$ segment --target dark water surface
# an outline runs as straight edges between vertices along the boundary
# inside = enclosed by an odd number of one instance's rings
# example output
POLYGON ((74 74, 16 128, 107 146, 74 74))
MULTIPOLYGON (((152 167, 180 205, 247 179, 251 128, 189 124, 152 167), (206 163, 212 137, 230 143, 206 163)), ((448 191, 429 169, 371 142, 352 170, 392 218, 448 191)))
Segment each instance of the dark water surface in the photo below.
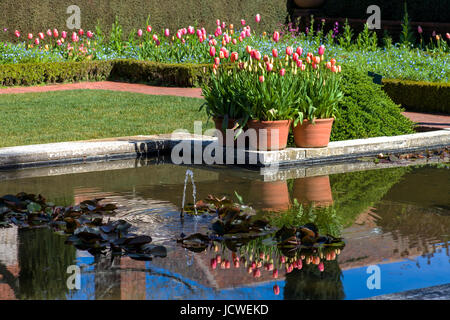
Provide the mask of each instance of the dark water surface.
MULTIPOLYGON (((448 165, 405 167, 366 171, 272 182, 264 182, 261 176, 250 171, 234 169, 191 168, 167 164, 153 164, 137 168, 8 180, 0 181, 0 195, 24 192, 40 194, 58 205, 69 205, 97 197, 103 197, 119 206, 118 216, 129 221, 141 232, 151 235, 154 243, 166 245, 168 252, 167 258, 156 258, 151 261, 137 261, 128 257, 94 256, 64 243, 65 238, 48 229, 20 230, 14 228, 0 229, 0 299, 356 299, 450 283, 449 235, 450 231, 450 172, 448 165), (182 223, 179 217, 187 168, 193 171, 197 200, 212 194, 236 199, 235 192, 256 209, 268 211, 277 210, 281 220, 295 199, 304 204, 313 202, 325 209, 310 216, 318 223, 325 218, 328 228, 344 237, 346 244, 335 260, 324 261, 325 270, 320 272, 317 265, 304 263, 303 268, 287 273, 279 266, 279 278, 274 279, 271 271, 261 269, 261 276, 255 276, 243 265, 212 269, 209 262, 220 253, 222 259, 231 260, 231 251, 209 250, 198 254, 184 249, 173 240, 182 233, 206 232, 211 218, 187 216, 182 223), (67 289, 69 275, 66 268, 76 264, 81 270, 81 289, 67 289), (380 288, 370 289, 367 282, 373 271, 368 267, 376 265, 380 271, 380 288), (281 289, 278 295, 274 293, 274 284, 281 289)), ((186 202, 192 202, 193 185, 189 182, 186 189, 186 202)))

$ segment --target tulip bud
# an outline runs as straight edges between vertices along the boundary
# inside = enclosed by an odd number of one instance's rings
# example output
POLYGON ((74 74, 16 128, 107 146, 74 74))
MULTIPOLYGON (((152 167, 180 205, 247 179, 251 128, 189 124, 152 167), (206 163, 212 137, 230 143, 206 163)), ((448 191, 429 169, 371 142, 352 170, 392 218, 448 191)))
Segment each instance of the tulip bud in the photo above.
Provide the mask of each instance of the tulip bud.
POLYGON ((27 36, 30 41, 33 37, 33 34, 32 33, 28 33, 28 35, 27 36))
POLYGON ((304 50, 300 47, 299 46, 296 50, 296 52, 300 57, 302 55, 303 51, 304 50))
POLYGON ((324 270, 324 266, 323 262, 321 262, 318 264, 318 268, 320 272, 323 272, 324 270))
POLYGON ((217 265, 217 260, 213 258, 212 260, 211 258, 211 262, 210 264, 212 269, 216 269, 217 265))
POLYGON ((214 60, 215 65, 219 65, 220 63, 220 57, 216 57, 214 60))
POLYGON ((289 45, 286 49, 286 53, 289 57, 290 56, 293 54, 293 48, 290 46, 289 45))
POLYGON ((211 57, 214 57, 216 54, 216 48, 212 46, 212 48, 211 46, 209 52, 211 57))
POLYGON ((272 277, 276 279, 276 277, 277 279, 279 274, 278 273, 278 269, 274 269, 272 275, 272 277))
POLYGON ((42 32, 38 34, 39 37, 42 41, 44 39, 44 35, 42 32))
POLYGON ((319 48, 318 52, 320 57, 320 55, 324 55, 325 49, 325 48, 322 44, 319 48))
POLYGON ((286 71, 283 67, 280 71, 280 76, 284 76, 286 72, 286 71))
POLYGON ((449 41, 450 39, 450 33, 446 33, 446 37, 449 41))
POLYGON ((255 18, 255 22, 259 23, 261 21, 261 17, 260 14, 256 14, 255 18))
POLYGON ((35 44, 38 45, 39 45, 40 41, 39 42, 39 38, 36 38, 35 40, 35 44))
POLYGON ((78 33, 80 36, 84 35, 84 30, 82 29, 80 29, 78 33))
POLYGON ((266 69, 269 73, 270 72, 273 70, 273 64, 269 63, 267 63, 266 65, 266 69))
POLYGON ((14 33, 17 38, 21 37, 20 36, 20 32, 17 30, 16 29, 14 33))
POLYGON ((279 295, 280 293, 280 287, 278 285, 274 285, 273 290, 275 295, 279 295))
POLYGON ((278 42, 280 38, 280 36, 279 32, 275 31, 273 35, 273 40, 274 42, 278 42))
POLYGON ((137 34, 140 38, 141 36, 142 38, 143 32, 140 28, 137 32, 137 34))
POLYGON ((246 22, 244 19, 241 19, 241 25, 244 26, 245 26, 246 22))
POLYGON ((418 26, 418 33, 421 34, 423 33, 423 30, 421 26, 418 26))
POLYGON ((167 27, 164 31, 164 35, 167 37, 171 36, 170 35, 170 31, 167 27))

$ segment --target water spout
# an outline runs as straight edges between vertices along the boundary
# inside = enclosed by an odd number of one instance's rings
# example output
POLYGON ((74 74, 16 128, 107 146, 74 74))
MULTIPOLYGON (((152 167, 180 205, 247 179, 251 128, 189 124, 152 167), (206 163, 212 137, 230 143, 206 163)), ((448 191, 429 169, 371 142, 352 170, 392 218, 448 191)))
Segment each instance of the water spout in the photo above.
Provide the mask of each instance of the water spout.
POLYGON ((189 177, 191 178, 191 180, 193 188, 193 197, 195 214, 197 215, 196 202, 196 188, 194 180, 194 176, 193 172, 189 169, 187 169, 185 178, 183 194, 181 210, 180 215, 182 217, 184 216, 185 198, 187 182, 189 177))

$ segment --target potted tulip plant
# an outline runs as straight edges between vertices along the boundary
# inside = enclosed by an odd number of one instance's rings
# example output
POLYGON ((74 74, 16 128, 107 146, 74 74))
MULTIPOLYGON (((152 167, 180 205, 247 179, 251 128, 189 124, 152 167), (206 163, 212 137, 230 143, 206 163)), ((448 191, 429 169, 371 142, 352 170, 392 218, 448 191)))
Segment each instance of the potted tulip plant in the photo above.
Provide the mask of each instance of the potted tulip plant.
POLYGON ((319 49, 319 55, 315 57, 312 53, 308 53, 305 64, 303 64, 303 70, 299 92, 301 97, 297 106, 297 116, 294 122, 294 139, 296 146, 308 148, 326 147, 329 143, 332 126, 334 119, 337 114, 337 106, 343 96, 340 86, 341 77, 339 73, 341 72, 341 67, 336 65, 336 60, 332 58, 329 62, 324 61, 323 56, 325 49, 322 45, 319 49))
POLYGON ((226 55, 220 55, 214 58, 213 73, 209 82, 203 86, 203 95, 207 101, 205 104, 208 114, 218 115, 217 106, 225 106, 220 112, 230 117, 231 112, 237 112, 239 130, 238 135, 245 128, 249 138, 250 149, 267 150, 280 150, 286 148, 289 131, 292 121, 296 113, 296 106, 299 102, 299 89, 300 79, 297 75, 297 66, 289 61, 284 62, 278 58, 277 52, 273 50, 273 57, 266 56, 262 57, 260 52, 247 47, 246 52, 248 56, 246 61, 238 60, 238 52, 231 53, 230 64, 226 59, 226 55))

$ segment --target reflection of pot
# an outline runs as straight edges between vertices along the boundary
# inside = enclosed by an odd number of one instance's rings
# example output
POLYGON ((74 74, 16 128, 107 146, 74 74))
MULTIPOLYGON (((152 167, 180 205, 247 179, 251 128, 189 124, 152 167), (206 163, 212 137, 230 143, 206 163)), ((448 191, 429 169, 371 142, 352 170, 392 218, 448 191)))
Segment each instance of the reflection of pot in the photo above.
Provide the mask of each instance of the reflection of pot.
POLYGON ((328 206, 332 204, 333 200, 331 188, 329 178, 329 176, 319 176, 317 177, 310 177, 295 179, 293 187, 293 198, 297 199, 299 203, 305 204, 309 204, 313 202, 319 206, 328 206))
POLYGON ((325 0, 294 0, 295 3, 298 7, 303 8, 316 8, 322 6, 325 0))
POLYGON ((290 202, 288 186, 286 181, 265 182, 259 181, 253 181, 249 194, 255 197, 252 201, 256 209, 260 209, 270 211, 279 211, 286 210, 290 207, 290 202))

